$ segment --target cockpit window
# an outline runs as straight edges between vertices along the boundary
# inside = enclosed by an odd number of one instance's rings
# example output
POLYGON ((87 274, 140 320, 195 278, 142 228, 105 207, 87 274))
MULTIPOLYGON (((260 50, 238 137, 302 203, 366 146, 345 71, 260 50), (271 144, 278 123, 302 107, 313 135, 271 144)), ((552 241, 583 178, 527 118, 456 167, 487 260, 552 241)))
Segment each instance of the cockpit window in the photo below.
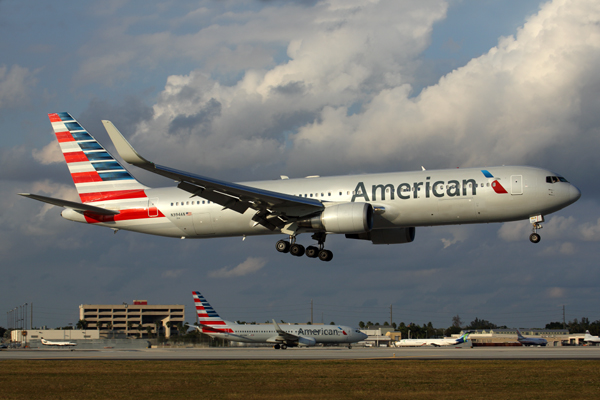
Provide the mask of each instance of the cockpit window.
POLYGON ((563 182, 568 183, 568 182, 564 177, 552 176, 547 176, 546 178, 546 182, 548 183, 552 183, 563 182))

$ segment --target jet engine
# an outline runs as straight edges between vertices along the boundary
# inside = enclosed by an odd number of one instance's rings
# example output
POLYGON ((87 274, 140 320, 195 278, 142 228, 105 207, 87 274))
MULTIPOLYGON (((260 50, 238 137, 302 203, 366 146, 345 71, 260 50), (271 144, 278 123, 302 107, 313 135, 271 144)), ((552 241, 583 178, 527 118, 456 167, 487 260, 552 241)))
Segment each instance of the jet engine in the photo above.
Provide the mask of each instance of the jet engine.
POLYGON ((374 244, 396 244, 409 243, 413 241, 415 237, 415 227, 409 227, 407 228, 392 228, 372 230, 369 232, 354 234, 345 234, 346 238, 365 240, 370 240, 374 244))
POLYGON ((347 234, 355 234, 369 232, 373 226, 373 207, 368 203, 343 203, 341 204, 333 205, 326 208, 319 215, 312 218, 308 221, 311 228, 323 230, 330 233, 347 234))
POLYGON ((316 341, 314 338, 308 337, 299 337, 298 340, 298 345, 300 346, 311 347, 316 345, 316 341))

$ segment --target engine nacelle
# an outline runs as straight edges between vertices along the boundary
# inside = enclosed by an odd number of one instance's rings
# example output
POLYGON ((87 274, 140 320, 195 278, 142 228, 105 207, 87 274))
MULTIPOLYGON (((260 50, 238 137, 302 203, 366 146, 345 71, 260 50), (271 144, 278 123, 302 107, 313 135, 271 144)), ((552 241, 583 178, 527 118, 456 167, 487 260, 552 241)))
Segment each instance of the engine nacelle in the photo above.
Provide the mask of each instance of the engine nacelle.
POLYGON ((409 227, 407 228, 392 228, 371 230, 370 232, 355 234, 345 234, 346 238, 365 240, 370 240, 374 244, 396 244, 409 243, 415 240, 415 227, 409 227))
POLYGON ((344 203, 327 207, 320 215, 310 219, 310 227, 314 229, 319 229, 328 232, 342 234, 342 233, 349 234, 369 232, 372 228, 373 224, 373 207, 368 203, 344 203))
POLYGON ((299 337, 298 340, 298 346, 300 346, 311 347, 316 345, 316 341, 314 338, 308 337, 299 337))

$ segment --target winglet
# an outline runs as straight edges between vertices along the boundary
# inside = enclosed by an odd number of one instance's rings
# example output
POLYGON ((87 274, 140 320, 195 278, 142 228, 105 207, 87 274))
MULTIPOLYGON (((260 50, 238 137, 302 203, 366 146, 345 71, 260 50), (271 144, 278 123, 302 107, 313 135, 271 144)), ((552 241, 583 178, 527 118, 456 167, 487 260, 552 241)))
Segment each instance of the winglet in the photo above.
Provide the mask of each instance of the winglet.
POLYGON ((127 163, 135 165, 139 167, 146 167, 153 166, 153 163, 147 160, 137 153, 137 152, 123 136, 114 125, 111 121, 106 120, 102 120, 103 124, 113 143, 118 153, 127 163))
POLYGON ((275 330, 279 333, 285 333, 276 322, 273 318, 272 320, 274 325, 275 330))

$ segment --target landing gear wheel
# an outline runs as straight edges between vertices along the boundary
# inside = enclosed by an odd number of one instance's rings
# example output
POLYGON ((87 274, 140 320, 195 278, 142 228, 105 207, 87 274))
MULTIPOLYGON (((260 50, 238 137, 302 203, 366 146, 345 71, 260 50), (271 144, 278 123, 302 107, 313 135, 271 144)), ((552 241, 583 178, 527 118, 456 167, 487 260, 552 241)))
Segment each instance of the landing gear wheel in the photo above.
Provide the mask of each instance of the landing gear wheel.
POLYGON ((295 243, 289 247, 289 251, 291 255, 299 257, 303 256, 305 253, 305 249, 302 245, 295 243))
POLYGON ((317 258, 318 256, 319 250, 317 247, 313 246, 309 246, 308 248, 307 246, 305 253, 307 257, 312 258, 317 258))
POLYGON ((532 233, 529 237, 530 241, 533 243, 539 243, 541 239, 540 235, 536 233, 532 233))
POLYGON ((285 344, 281 344, 281 347, 279 347, 283 350, 287 349, 287 346, 285 344))
POLYGON ((324 250, 320 250, 318 254, 318 258, 322 261, 327 261, 325 262, 331 261, 333 257, 333 253, 331 251, 323 249, 324 250))
POLYGON ((275 349, 280 349, 280 345, 278 344, 277 344, 272 347, 275 349))
POLYGON ((283 240, 279 240, 276 244, 276 248, 278 252, 284 253, 288 253, 290 250, 290 243, 287 241, 283 240))

